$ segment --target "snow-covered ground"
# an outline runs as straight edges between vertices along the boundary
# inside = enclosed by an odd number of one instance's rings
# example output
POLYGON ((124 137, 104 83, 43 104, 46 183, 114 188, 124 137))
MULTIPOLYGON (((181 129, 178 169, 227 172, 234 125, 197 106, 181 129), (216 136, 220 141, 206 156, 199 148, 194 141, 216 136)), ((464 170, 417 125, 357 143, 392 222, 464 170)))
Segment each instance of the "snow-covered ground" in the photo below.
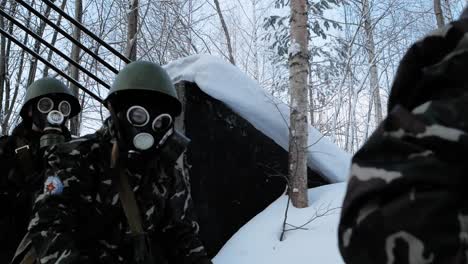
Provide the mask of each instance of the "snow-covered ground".
MULTIPOLYGON (((340 213, 340 209, 329 210, 325 215, 317 218, 303 227, 308 230, 296 230, 287 232, 284 241, 279 241, 287 200, 287 196, 282 196, 238 231, 226 244, 214 259, 214 264, 283 264, 287 263, 296 264, 308 264, 312 263, 329 264, 339 264, 343 262, 338 250, 337 229, 340 213)), ((324 214, 329 209, 341 207, 347 183, 337 183, 314 188, 309 190, 309 207, 304 209, 296 209, 290 205, 287 223, 300 227, 318 214, 324 214)))
MULTIPOLYGON (((289 107, 285 104, 267 94, 256 82, 243 73, 236 67, 219 58, 208 55, 194 55, 169 63, 165 67, 174 82, 187 81, 196 83, 200 89, 214 98, 223 102, 235 112, 244 118, 260 131, 288 151, 289 125, 289 107)), ((309 125, 309 154, 308 163, 311 168, 320 173, 331 182, 341 182, 346 180, 348 173, 351 156, 339 148, 314 128, 309 125)))

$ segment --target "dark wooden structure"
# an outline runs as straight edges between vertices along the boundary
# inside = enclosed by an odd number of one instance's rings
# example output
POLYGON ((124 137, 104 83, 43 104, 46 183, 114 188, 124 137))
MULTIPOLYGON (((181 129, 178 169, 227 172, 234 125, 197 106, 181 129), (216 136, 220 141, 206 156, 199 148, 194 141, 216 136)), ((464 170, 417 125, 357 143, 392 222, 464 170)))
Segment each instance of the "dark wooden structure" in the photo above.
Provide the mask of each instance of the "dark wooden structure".
MULTIPOLYGON (((285 192, 287 170, 288 152, 258 130, 243 118, 235 113, 223 103, 211 97, 202 91, 193 83, 185 83, 182 88, 178 87, 179 91, 183 90, 184 112, 183 117, 186 135, 192 140, 187 153, 187 159, 189 164, 192 194, 198 216, 201 229, 201 236, 210 254, 214 256, 230 237, 241 227, 285 192)), ((313 187, 328 183, 313 171, 309 171, 309 186, 313 187)))

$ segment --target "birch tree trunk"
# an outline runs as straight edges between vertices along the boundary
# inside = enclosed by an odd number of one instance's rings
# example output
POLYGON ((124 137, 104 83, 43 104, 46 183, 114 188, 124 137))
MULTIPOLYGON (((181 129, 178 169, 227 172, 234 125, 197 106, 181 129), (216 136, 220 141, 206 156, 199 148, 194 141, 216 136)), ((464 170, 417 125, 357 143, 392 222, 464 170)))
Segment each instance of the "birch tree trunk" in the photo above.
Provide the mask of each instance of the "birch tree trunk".
POLYGON ((308 82, 307 89, 308 87, 309 106, 309 110, 310 122, 311 126, 314 126, 315 124, 314 114, 315 110, 314 99, 314 94, 312 82, 312 75, 311 66, 309 62, 308 65, 308 71, 309 69, 308 76, 308 82))
MULTIPOLYGON (((55 31, 52 38, 51 43, 54 47, 57 40, 58 35, 58 31, 55 31)), ((48 75, 49 67, 46 65, 45 65, 43 73, 43 77, 47 77, 48 75)), ((47 57, 47 61, 51 61, 53 55, 53 51, 51 50, 50 49, 47 57)), ((61 10, 65 10, 67 0, 63 0, 61 5, 60 8, 61 10)), ((60 27, 62 18, 62 14, 61 16, 60 14, 57 20, 56 25, 60 27)))
POLYGON ((369 4, 369 0, 363 0, 363 8, 364 24, 364 28, 366 36, 366 46, 368 53, 368 61, 370 69, 370 87, 374 105, 375 111, 375 121, 376 127, 379 125, 383 118, 382 112, 382 108, 380 94, 378 73, 378 69, 376 63, 375 45, 373 32, 373 28, 369 4))
POLYGON ((307 184, 307 151, 308 135, 307 108, 308 104, 307 87, 308 65, 309 58, 308 49, 308 40, 309 34, 307 25, 308 17, 308 6, 306 0, 291 0, 291 18, 290 23, 291 45, 289 52, 290 104, 291 113, 290 118, 289 160, 289 193, 293 205, 298 208, 308 207, 307 184))
MULTIPOLYGON (((2 131, 6 134, 8 134, 9 128, 9 116, 11 115, 10 108, 11 105, 15 105, 16 102, 11 100, 11 92, 12 92, 10 80, 11 76, 5 77, 4 87, 3 114, 1 120, 2 131)), ((11 40, 8 41, 6 45, 5 62, 4 68, 5 66, 5 74, 9 75, 9 67, 11 48, 11 40)), ((10 6, 10 13, 13 17, 16 12, 17 2, 13 1, 10 6)), ((13 23, 9 21, 8 29, 8 33, 13 36, 13 23)), ((19 68, 20 71, 22 71, 22 64, 19 68)), ((27 23, 29 26, 29 18, 27 23)), ((15 95, 18 91, 14 91, 15 95)), ((13 99, 16 100, 15 96, 13 99)))
POLYGON ((128 21, 127 30, 127 42, 126 55, 131 61, 135 61, 137 56, 137 34, 138 30, 139 6, 139 1, 137 0, 130 0, 129 3, 128 21))
MULTIPOLYGON (((14 110, 15 106, 18 102, 17 101, 18 94, 20 89, 21 80, 24 72, 23 68, 26 54, 24 49, 22 49, 21 52, 19 66, 12 98, 10 103, 6 103, 5 108, 5 112, 4 119, 2 125, 2 130, 5 131, 5 134, 10 130, 11 124, 10 120, 14 110)), ((28 12, 28 17, 26 22, 26 26, 29 27, 31 18, 31 12, 28 12)), ((26 45, 28 40, 29 35, 25 34, 23 41, 23 44, 26 45)), ((10 101, 6 100, 6 102, 10 101)))
POLYGON ((254 51, 253 49, 254 63, 254 70, 253 74, 255 80, 259 81, 259 66, 258 37, 258 27, 257 8, 258 0, 252 0, 252 7, 253 37, 253 43, 254 51))
MULTIPOLYGON (((79 135, 80 131, 80 114, 71 119, 70 126, 70 132, 74 135, 79 135)), ((82 23, 83 7, 82 0, 75 0, 75 19, 80 23, 82 23)), ((80 63, 80 55, 81 49, 76 45, 72 45, 71 58, 74 62, 80 63)), ((69 65, 70 71, 70 76, 77 81, 79 81, 79 69, 71 64, 69 65)), ((77 41, 81 41, 81 31, 78 27, 74 26, 73 29, 73 38, 77 40, 77 41)), ((72 84, 70 84, 72 91, 77 98, 79 98, 79 88, 72 84)))
MULTIPOLYGON (((2 111, 3 107, 3 101, 4 93, 6 78, 6 39, 2 34, 0 37, 0 121, 4 120, 3 119, 4 112, 2 111)), ((2 17, 0 17, 0 28, 4 29, 5 27, 5 19, 2 17)), ((4 10, 5 10, 7 0, 2 0, 0 3, 0 8, 4 10)), ((6 135, 8 131, 2 131, 2 135, 6 135)))
MULTIPOLYGON (((27 86, 28 86, 34 82, 36 75, 38 60, 37 58, 33 57, 30 65, 28 77, 27 86)), ((42 38, 47 24, 46 23, 45 21, 41 20, 39 26, 36 31, 36 34, 42 38)), ((35 40, 34 46, 33 49, 36 53, 40 53, 40 50, 41 44, 39 40, 35 40)), ((44 16, 48 19, 51 11, 51 7, 47 6, 45 10, 45 12, 44 16)), ((55 0, 51 1, 55 3, 55 0)))
POLYGON ((223 16, 218 0, 214 0, 215 6, 216 6, 216 10, 220 19, 223 30, 226 38, 229 56, 229 60, 234 66, 235 64, 235 62, 232 49, 231 40, 228 29, 223 16))
POLYGON ((436 18, 438 28, 442 28, 445 25, 444 18, 442 10, 441 1, 439 0, 434 0, 434 11, 436 18))

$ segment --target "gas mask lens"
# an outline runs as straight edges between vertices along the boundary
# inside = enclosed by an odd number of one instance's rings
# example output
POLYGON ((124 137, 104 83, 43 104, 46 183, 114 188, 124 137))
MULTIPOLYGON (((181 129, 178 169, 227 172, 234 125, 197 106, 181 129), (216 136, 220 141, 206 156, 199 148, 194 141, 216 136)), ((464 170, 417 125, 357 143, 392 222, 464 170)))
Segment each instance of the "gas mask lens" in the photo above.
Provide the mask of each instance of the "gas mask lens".
POLYGON ((157 117, 156 117, 154 121, 153 120, 152 128, 155 132, 159 132, 167 130, 171 125, 172 123, 172 117, 168 114, 162 114, 157 117))
POLYGON ((56 110, 54 110, 50 112, 49 113, 47 116, 47 121, 52 125, 61 125, 63 122, 64 121, 64 117, 62 113, 56 110))
POLYGON ((151 134, 147 133, 138 133, 134 138, 133 143, 136 148, 140 150, 146 150, 152 147, 154 143, 154 138, 151 134))
POLYGON ((61 101, 58 107, 58 109, 63 115, 64 116, 69 116, 71 112, 71 107, 70 103, 66 101, 62 101, 62 103, 61 101))
POLYGON ((44 97, 40 99, 37 104, 37 108, 39 112, 44 113, 44 114, 49 112, 53 109, 54 105, 53 100, 47 97, 44 97))
POLYGON ((140 106, 133 106, 128 109, 127 114, 127 118, 128 122, 134 126, 139 127, 145 126, 149 121, 149 115, 148 111, 144 108, 140 106))

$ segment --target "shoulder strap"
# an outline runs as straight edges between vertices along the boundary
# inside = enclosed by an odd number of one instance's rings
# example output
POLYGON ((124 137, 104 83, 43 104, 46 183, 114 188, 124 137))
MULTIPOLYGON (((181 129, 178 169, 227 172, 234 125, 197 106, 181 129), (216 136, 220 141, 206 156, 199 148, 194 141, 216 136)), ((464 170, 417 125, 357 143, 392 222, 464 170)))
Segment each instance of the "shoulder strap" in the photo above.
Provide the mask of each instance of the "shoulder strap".
POLYGON ((27 233, 24 237, 17 249, 14 257, 10 264, 29 264, 40 263, 35 259, 37 259, 37 255, 35 250, 29 237, 29 233, 27 233))
POLYGON ((36 260, 37 256, 35 251, 34 248, 31 248, 24 257, 20 264, 32 264, 37 263, 36 260))
POLYGON ((128 223, 130 227, 131 232, 135 235, 142 234, 144 233, 138 206, 133 192, 128 182, 127 176, 125 172, 120 165, 119 158, 119 147, 116 141, 112 147, 110 167, 112 173, 111 178, 115 183, 123 209, 127 218, 128 223))
POLYGON ((131 232, 135 235, 142 234, 144 233, 140 214, 138 206, 133 192, 129 184, 127 176, 124 170, 116 168, 116 173, 114 173, 116 186, 118 191, 121 203, 129 224, 131 232))
POLYGON ((131 231, 134 249, 135 263, 154 263, 150 245, 150 242, 148 237, 144 231, 138 205, 136 201, 134 193, 129 184, 127 175, 123 169, 119 165, 117 161, 118 159, 118 147, 116 142, 112 149, 112 154, 111 167, 113 180, 118 191, 120 200, 129 225, 131 231))
POLYGON ((19 170, 23 173, 24 179, 26 182, 28 177, 31 177, 34 173, 34 164, 31 152, 31 147, 26 139, 18 136, 19 137, 15 137, 14 141, 15 143, 14 154, 18 162, 17 162, 19 170))

